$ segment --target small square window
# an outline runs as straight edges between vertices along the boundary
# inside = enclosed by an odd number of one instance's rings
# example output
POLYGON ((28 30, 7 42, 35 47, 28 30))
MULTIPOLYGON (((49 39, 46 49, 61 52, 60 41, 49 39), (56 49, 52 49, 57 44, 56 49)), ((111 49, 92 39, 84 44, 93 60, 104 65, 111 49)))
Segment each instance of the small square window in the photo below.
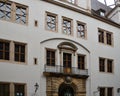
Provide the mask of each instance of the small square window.
POLYGON ((34 64, 37 65, 38 63, 37 58, 34 58, 34 64))
POLYGON ((38 21, 36 19, 34 22, 34 26, 37 27, 38 27, 38 21))

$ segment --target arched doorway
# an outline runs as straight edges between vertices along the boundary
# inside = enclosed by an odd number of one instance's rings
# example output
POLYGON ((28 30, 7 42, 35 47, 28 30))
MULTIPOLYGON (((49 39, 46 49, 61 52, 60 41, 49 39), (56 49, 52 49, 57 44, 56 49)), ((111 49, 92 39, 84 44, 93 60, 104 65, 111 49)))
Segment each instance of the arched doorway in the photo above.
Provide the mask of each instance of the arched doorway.
POLYGON ((74 93, 75 95, 74 89, 68 84, 61 84, 59 88, 59 95, 57 96, 75 96, 74 93))

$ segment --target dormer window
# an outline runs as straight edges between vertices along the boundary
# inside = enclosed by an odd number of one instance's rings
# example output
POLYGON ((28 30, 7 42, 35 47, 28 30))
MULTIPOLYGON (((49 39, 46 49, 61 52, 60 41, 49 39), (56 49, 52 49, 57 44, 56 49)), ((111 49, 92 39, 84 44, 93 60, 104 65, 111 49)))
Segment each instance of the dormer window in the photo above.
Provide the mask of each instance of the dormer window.
POLYGON ((105 12, 101 11, 100 12, 100 16, 105 16, 105 12))
POLYGON ((99 9, 98 12, 99 15, 104 17, 105 15, 105 10, 101 9, 99 9))
POLYGON ((78 0, 59 0, 62 1, 67 2, 72 4, 76 4, 76 1, 78 0))
POLYGON ((69 2, 73 4, 75 4, 75 1, 77 0, 66 0, 69 2))

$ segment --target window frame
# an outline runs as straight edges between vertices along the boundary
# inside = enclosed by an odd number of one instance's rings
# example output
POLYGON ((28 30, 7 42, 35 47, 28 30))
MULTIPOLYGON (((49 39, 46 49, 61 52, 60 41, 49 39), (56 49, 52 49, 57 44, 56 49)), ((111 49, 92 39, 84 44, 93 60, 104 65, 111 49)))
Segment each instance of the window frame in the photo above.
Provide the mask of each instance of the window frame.
POLYGON ((107 31, 106 34, 106 44, 111 46, 112 44, 113 46, 113 33, 107 31), (108 37, 107 36, 108 33, 110 36, 110 38, 108 37), (109 41, 110 41, 110 42, 109 43, 109 41))
MULTIPOLYGON (((27 54, 27 50, 26 47, 27 47, 26 43, 14 42, 14 62, 22 63, 26 63, 27 60, 26 59, 27 55, 26 57, 27 54), (15 44, 19 45, 20 46, 24 46, 25 47, 24 52, 25 50, 24 56, 24 60, 25 58, 24 62, 20 61, 16 61, 15 58, 15 44)), ((20 52, 19 51, 19 53, 20 53, 20 52)), ((20 54, 20 56, 21 56, 21 55, 20 54)), ((20 58, 19 57, 19 59, 20 59, 20 58)))
POLYGON ((1 51, 3 52, 4 58, 0 59, 0 61, 9 61, 10 59, 10 55, 11 57, 10 52, 11 54, 10 49, 11 51, 10 41, 6 40, 4 40, 0 39, 0 42, 4 43, 4 47, 3 50, 0 50, 1 51), (5 54, 6 52, 5 47, 5 43, 8 43, 9 45, 9 51, 7 51, 9 54, 9 59, 5 59, 5 54))
POLYGON ((26 83, 22 83, 10 82, 0 82, 0 84, 9 84, 9 96, 15 96, 15 85, 23 85, 24 87, 24 96, 27 96, 27 84, 26 83))
POLYGON ((77 57, 77 68, 81 70, 85 70, 86 68, 86 55, 82 54, 78 54, 77 57), (80 64, 79 66, 78 56, 80 56, 84 57, 84 64, 81 64, 85 67, 83 68, 81 68, 80 64), (80 69, 79 67, 80 65, 80 69))
POLYGON ((109 73, 113 73, 114 69, 113 71, 114 67, 113 64, 114 66, 114 64, 112 59, 107 59, 107 72, 109 73), (108 63, 109 60, 111 63, 108 63), (109 65, 110 64, 112 65, 109 65))
POLYGON ((10 21, 12 20, 12 12, 13 14, 12 7, 12 2, 8 1, 7 2, 5 1, 0 1, 1 2, 6 4, 10 4, 11 8, 10 13, 10 19, 8 20, 6 19, 6 15, 5 12, 7 12, 9 11, 6 11, 6 7, 5 6, 5 10, 3 10, 1 11, 5 11, 4 12, 5 18, 2 19, 1 17, 0 19, 3 20, 10 21))
POLYGON ((46 11, 45 14, 45 29, 49 31, 56 32, 58 32, 58 15, 57 14, 46 11), (49 29, 48 30, 47 21, 47 16, 50 15, 51 17, 55 17, 56 22, 55 23, 55 30, 49 29))
POLYGON ((11 12, 10 16, 11 14, 11 16, 9 20, 4 19, 0 18, 0 20, 10 21, 11 22, 24 25, 28 25, 28 6, 27 6, 23 4, 18 3, 10 1, 6 1, 8 0, 4 1, 0 1, 1 2, 9 3, 11 6, 10 14, 11 12), (18 22, 20 23, 16 22, 16 6, 18 6, 24 9, 25 8, 26 9, 25 12, 26 13, 25 22, 24 24, 20 22, 18 22))
POLYGON ((99 72, 108 73, 112 73, 113 75, 114 71, 114 61, 115 60, 106 58, 100 57, 99 58, 99 72), (104 59, 104 71, 101 71, 100 68, 100 59, 104 59), (111 67, 108 65, 108 60, 111 61, 112 61, 111 67), (112 68, 113 69, 108 69, 111 68, 112 68), (110 70, 112 71, 109 71, 110 70))
MULTIPOLYGON (((6 82, 0 82, 0 86, 2 84, 2 85, 7 85, 8 88, 7 88, 8 95, 7 96, 10 96, 10 83, 6 83, 6 82)), ((2 90, 3 94, 6 94, 6 90, 4 90, 4 92, 2 90), (4 92, 5 92, 5 93, 4 92)), ((0 92, 0 93, 2 93, 0 92)), ((4 86, 5 87, 5 86, 4 86)), ((6 96, 6 95, 5 95, 6 96)))
POLYGON ((77 25, 76 28, 77 32, 77 36, 78 38, 87 39, 87 24, 80 21, 77 21, 77 25), (84 37, 78 36, 78 24, 82 25, 83 27, 84 25, 84 31, 83 29, 84 33, 84 37))
POLYGON ((111 91, 110 89, 110 92, 112 92, 111 96, 115 96, 113 95, 114 91, 114 88, 112 87, 99 87, 100 91, 101 89, 105 89, 104 90, 104 95, 103 94, 101 95, 100 94, 102 93, 100 92, 99 92, 99 96, 104 96, 109 96, 108 89, 109 91, 109 88, 113 90, 111 91))
POLYGON ((24 88, 23 90, 22 88, 24 95, 25 96, 26 92, 25 91, 26 87, 25 89, 26 85, 25 84, 19 83, 14 83, 14 96, 16 92, 16 86, 23 86, 24 88))
MULTIPOLYGON (((62 29, 62 33, 69 36, 73 36, 73 19, 67 18, 69 17, 62 16, 62 27, 61 25, 62 29), (64 22, 63 24, 64 20, 70 22, 70 33, 69 35, 67 31, 65 34, 64 29, 64 25, 63 27, 64 22)), ((67 30, 67 27, 66 28, 67 30)))
POLYGON ((49 66, 53 67, 56 66, 56 53, 56 49, 54 49, 46 48, 46 53, 45 51, 46 55, 46 58, 45 56, 46 60, 46 65, 49 66), (55 58, 54 57, 54 62, 55 64, 52 65, 51 62, 52 64, 51 57, 50 58, 50 64, 47 64, 47 58, 48 60, 47 55, 47 51, 54 52, 55 58))
MULTIPOLYGON (((14 2, 14 9, 15 11, 14 11, 14 22, 18 24, 27 25, 28 24, 28 6, 22 4, 16 3, 14 2), (20 7, 20 9, 22 8, 22 9, 27 9, 25 11, 26 12, 26 18, 25 18, 26 20, 25 21, 27 22, 23 24, 23 23, 21 23, 21 20, 20 21, 19 23, 18 22, 16 22, 16 9, 18 5, 18 7, 20 7)), ((20 15, 20 17, 22 17, 22 15, 21 14, 19 14, 20 15)), ((20 19, 21 19, 21 18, 20 19)))
POLYGON ((99 61, 99 71, 101 72, 105 72, 106 67, 104 66, 106 65, 105 62, 106 61, 105 58, 101 58, 100 56, 99 61), (101 60, 100 62, 101 59, 104 60, 104 64, 102 66, 101 64, 101 60), (102 71, 102 69, 103 69, 103 70, 102 71))
POLYGON ((114 42, 113 33, 109 31, 103 30, 105 29, 98 28, 98 42, 109 46, 114 46, 114 42), (99 38, 100 40, 99 33, 100 31, 103 32, 103 42, 100 41, 99 38), (111 35, 111 38, 109 38, 110 43, 109 41, 108 43, 108 39, 107 34, 111 35))

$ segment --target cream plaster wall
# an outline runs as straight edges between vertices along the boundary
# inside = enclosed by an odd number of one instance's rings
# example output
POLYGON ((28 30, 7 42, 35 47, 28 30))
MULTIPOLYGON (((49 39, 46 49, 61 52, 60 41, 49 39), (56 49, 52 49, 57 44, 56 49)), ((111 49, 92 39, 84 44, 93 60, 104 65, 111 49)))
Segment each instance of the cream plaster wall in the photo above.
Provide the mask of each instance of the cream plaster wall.
MULTIPOLYGON (((34 86, 36 82, 38 83, 40 87, 38 91, 38 96, 46 96, 46 79, 43 75, 45 60, 45 48, 50 48, 57 49, 57 56, 59 57, 59 52, 57 48, 58 44, 64 41, 71 41, 79 48, 77 52, 78 53, 86 54, 87 58, 87 66, 89 74, 89 76, 87 80, 87 96, 94 96, 93 92, 96 91, 98 86, 113 87, 114 87, 114 96, 118 95, 116 90, 120 87, 120 74, 119 76, 120 61, 119 56, 120 58, 119 50, 120 52, 120 43, 119 45, 120 37, 120 29, 118 28, 103 22, 76 12, 45 2, 42 0, 11 0, 25 5, 29 6, 29 16, 28 25, 23 25, 10 22, 2 20, 0 20, 0 39, 2 39, 21 42, 27 43, 28 48, 27 50, 28 54, 27 61, 28 61, 27 65, 21 64, 13 64, 9 62, 0 62, 0 81, 9 82, 15 82, 26 83, 27 85, 27 92, 28 96, 32 96, 34 92, 34 86), (45 11, 51 12, 57 14, 58 14, 58 32, 53 32, 45 30, 45 11), (100 28, 113 32, 114 43, 113 47, 107 45, 101 44, 98 41, 98 28, 100 28), (114 73, 112 74, 104 73, 100 73, 99 70, 99 57, 103 57, 107 58, 114 59, 114 73), (74 32, 73 36, 68 36, 63 34, 61 29, 62 27, 62 16, 64 16, 73 19, 73 26, 74 32), (83 22, 87 24, 87 38, 86 40, 78 38, 77 39, 76 26, 76 22, 77 20, 83 22), (52 39, 53 38, 65 38, 63 39, 53 40, 42 43, 41 42, 48 39, 52 39), (38 60, 38 65, 34 65, 33 63, 33 59, 35 56, 38 60), (34 20, 38 20, 38 27, 34 27, 34 20), (80 44, 87 48, 90 52, 90 53, 80 46, 77 44, 80 44)), ((57 64, 60 64, 60 59, 61 58, 57 58, 57 64)), ((76 63, 76 58, 75 61, 76 63)))

